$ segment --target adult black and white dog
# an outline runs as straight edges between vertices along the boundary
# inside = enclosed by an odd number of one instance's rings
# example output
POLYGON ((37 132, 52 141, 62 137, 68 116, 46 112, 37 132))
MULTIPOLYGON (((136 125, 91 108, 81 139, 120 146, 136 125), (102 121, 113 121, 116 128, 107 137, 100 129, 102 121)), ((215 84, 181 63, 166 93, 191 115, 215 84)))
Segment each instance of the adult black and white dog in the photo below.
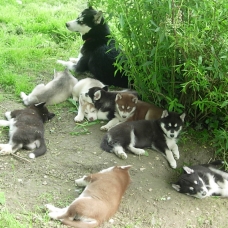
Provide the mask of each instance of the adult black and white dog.
POLYGON ((186 166, 183 167, 184 173, 180 175, 179 180, 175 183, 171 186, 177 191, 181 193, 189 195, 200 199, 211 196, 217 196, 228 197, 228 173, 220 169, 221 166, 223 166, 223 162, 219 160, 213 162, 209 164, 196 165, 188 167, 186 166))
POLYGON ((97 11, 90 7, 83 11, 77 19, 67 22, 66 25, 67 29, 74 32, 79 32, 82 36, 84 43, 81 48, 78 58, 70 58, 70 61, 66 61, 58 60, 57 62, 65 66, 69 69, 80 73, 88 71, 93 74, 95 78, 107 85, 112 85, 121 87, 126 88, 128 87, 128 78, 123 72, 117 71, 117 69, 114 65, 119 54, 119 50, 117 50, 115 46, 115 42, 112 38, 110 41, 110 31, 108 26, 103 17, 102 11, 97 11))
POLYGON ((163 153, 167 159, 169 163, 172 168, 177 168, 176 160, 179 159, 179 150, 177 144, 177 139, 182 129, 184 123, 185 113, 181 114, 178 114, 174 112, 169 112, 166 110, 164 110, 160 119, 154 120, 141 120, 121 123, 110 129, 104 137, 101 143, 101 148, 108 152, 113 152, 119 157, 123 159, 127 159, 127 155, 124 150, 128 150, 135 154, 140 155, 145 155, 145 150, 140 148, 152 148, 163 153))

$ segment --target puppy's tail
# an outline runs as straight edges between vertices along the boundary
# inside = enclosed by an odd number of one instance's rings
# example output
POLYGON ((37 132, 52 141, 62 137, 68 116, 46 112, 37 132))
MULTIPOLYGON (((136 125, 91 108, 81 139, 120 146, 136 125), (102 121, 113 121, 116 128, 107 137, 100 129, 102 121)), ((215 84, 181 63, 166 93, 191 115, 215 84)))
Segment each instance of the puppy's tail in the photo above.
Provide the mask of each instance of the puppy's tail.
POLYGON ((47 148, 45 142, 43 138, 41 138, 40 141, 40 146, 33 151, 33 152, 29 154, 29 157, 32 158, 32 159, 42 155, 46 153, 47 148))
POLYGON ((100 148, 103 150, 111 153, 113 148, 113 147, 110 143, 108 139, 108 132, 103 138, 101 144, 100 143, 100 148))

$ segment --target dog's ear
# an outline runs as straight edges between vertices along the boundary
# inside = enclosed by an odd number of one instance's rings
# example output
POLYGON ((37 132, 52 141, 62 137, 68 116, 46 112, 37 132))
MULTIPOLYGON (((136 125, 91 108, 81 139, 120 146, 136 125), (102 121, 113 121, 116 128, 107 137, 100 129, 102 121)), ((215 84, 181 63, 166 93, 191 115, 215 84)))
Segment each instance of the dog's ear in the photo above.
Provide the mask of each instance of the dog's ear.
POLYGON ((99 90, 95 92, 94 95, 94 100, 99 100, 101 97, 101 91, 99 90))
POLYGON ((132 101, 136 104, 137 104, 138 100, 138 98, 137 97, 133 97, 132 101))
POLYGON ((180 115, 181 120, 184 122, 184 119, 186 115, 185 113, 184 113, 180 115))
POLYGON ((183 167, 184 171, 188 174, 190 174, 194 173, 194 170, 186 166, 183 167))
POLYGON ((122 97, 120 93, 119 92, 116 96, 115 101, 120 100, 118 99, 122 99, 122 97))
POLYGON ((162 114, 161 118, 164 118, 168 116, 169 114, 167 110, 164 110, 162 114))
POLYGON ((52 119, 55 115, 54 113, 48 113, 48 120, 52 119))
POLYGON ((104 85, 106 86, 102 87, 103 90, 108 91, 108 85, 104 85))
POLYGON ((127 165, 125 166, 119 166, 119 168, 124 170, 128 170, 133 166, 131 165, 127 165))
POLYGON ((175 190, 179 192, 180 190, 180 185, 174 184, 172 184, 172 186, 175 190))
POLYGON ((103 12, 102 11, 98 11, 97 14, 94 15, 94 23, 96 24, 100 24, 103 16, 103 12))
POLYGON ((42 102, 40 103, 34 104, 34 106, 40 108, 44 106, 46 102, 42 102))

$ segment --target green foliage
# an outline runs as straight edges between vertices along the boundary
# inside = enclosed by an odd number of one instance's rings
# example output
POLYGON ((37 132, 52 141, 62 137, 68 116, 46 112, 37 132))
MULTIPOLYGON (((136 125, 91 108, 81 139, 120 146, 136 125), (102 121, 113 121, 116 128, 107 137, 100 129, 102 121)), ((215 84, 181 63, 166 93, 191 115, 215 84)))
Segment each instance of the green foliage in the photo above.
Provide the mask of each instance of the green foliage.
MULTIPOLYGON (((228 110, 228 55, 228 35, 227 31, 228 23, 227 17, 228 11, 228 4, 226 0, 216 1, 209 1, 155 0, 144 0, 114 1, 94 0, 89 3, 97 7, 101 6, 105 12, 105 17, 112 22, 112 26, 114 33, 112 36, 117 42, 116 48, 122 48, 124 54, 120 55, 116 64, 119 70, 125 70, 129 78, 134 80, 134 87, 142 96, 144 100, 148 100, 169 110, 180 112, 185 111, 187 115, 187 120, 189 125, 198 129, 207 129, 217 135, 219 130, 222 126, 226 135, 228 122, 227 118, 228 110)), ((219 139, 220 132, 216 139, 219 139)))

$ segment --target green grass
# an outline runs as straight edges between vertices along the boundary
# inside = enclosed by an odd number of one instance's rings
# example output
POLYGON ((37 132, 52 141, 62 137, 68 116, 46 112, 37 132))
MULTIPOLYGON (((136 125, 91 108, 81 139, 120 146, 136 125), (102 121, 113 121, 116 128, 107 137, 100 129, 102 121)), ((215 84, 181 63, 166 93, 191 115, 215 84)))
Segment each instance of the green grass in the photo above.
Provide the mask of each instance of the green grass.
POLYGON ((11 1, 4 1, 1 3, 0 14, 0 49, 1 53, 0 57, 1 67, 0 84, 3 89, 18 96, 20 91, 30 92, 37 83, 43 81, 49 81, 53 75, 53 69, 63 69, 56 62, 57 59, 67 59, 72 56, 77 56, 81 44, 81 40, 80 36, 67 30, 65 27, 65 22, 76 18, 78 12, 79 12, 86 6, 85 3, 75 2, 75 7, 72 7, 72 3, 65 1, 45 1, 39 0, 35 2, 30 0, 28 0, 19 5, 15 0, 11 1), (81 8, 77 8, 78 4, 81 8))
MULTIPOLYGON (((53 70, 63 70, 62 66, 56 64, 56 60, 61 59, 66 60, 70 57, 77 57, 82 42, 80 36, 67 30, 64 23, 75 18, 76 18, 78 13, 86 7, 86 2, 79 0, 74 2, 50 0, 49 1, 41 0, 34 1, 30 0, 22 0, 22 4, 18 4, 16 0, 2 0, 0 10, 0 72, 0 102, 10 100, 20 101, 19 95, 21 91, 28 93, 39 83, 45 83, 49 81, 53 78, 53 70)), ((46 214, 42 212, 38 206, 33 212, 24 211, 23 207, 20 215, 12 215, 7 208, 7 204, 4 193, 0 191, 0 228, 28 228, 33 227, 34 219, 37 227, 46 227, 45 225, 49 219, 46 214)))

